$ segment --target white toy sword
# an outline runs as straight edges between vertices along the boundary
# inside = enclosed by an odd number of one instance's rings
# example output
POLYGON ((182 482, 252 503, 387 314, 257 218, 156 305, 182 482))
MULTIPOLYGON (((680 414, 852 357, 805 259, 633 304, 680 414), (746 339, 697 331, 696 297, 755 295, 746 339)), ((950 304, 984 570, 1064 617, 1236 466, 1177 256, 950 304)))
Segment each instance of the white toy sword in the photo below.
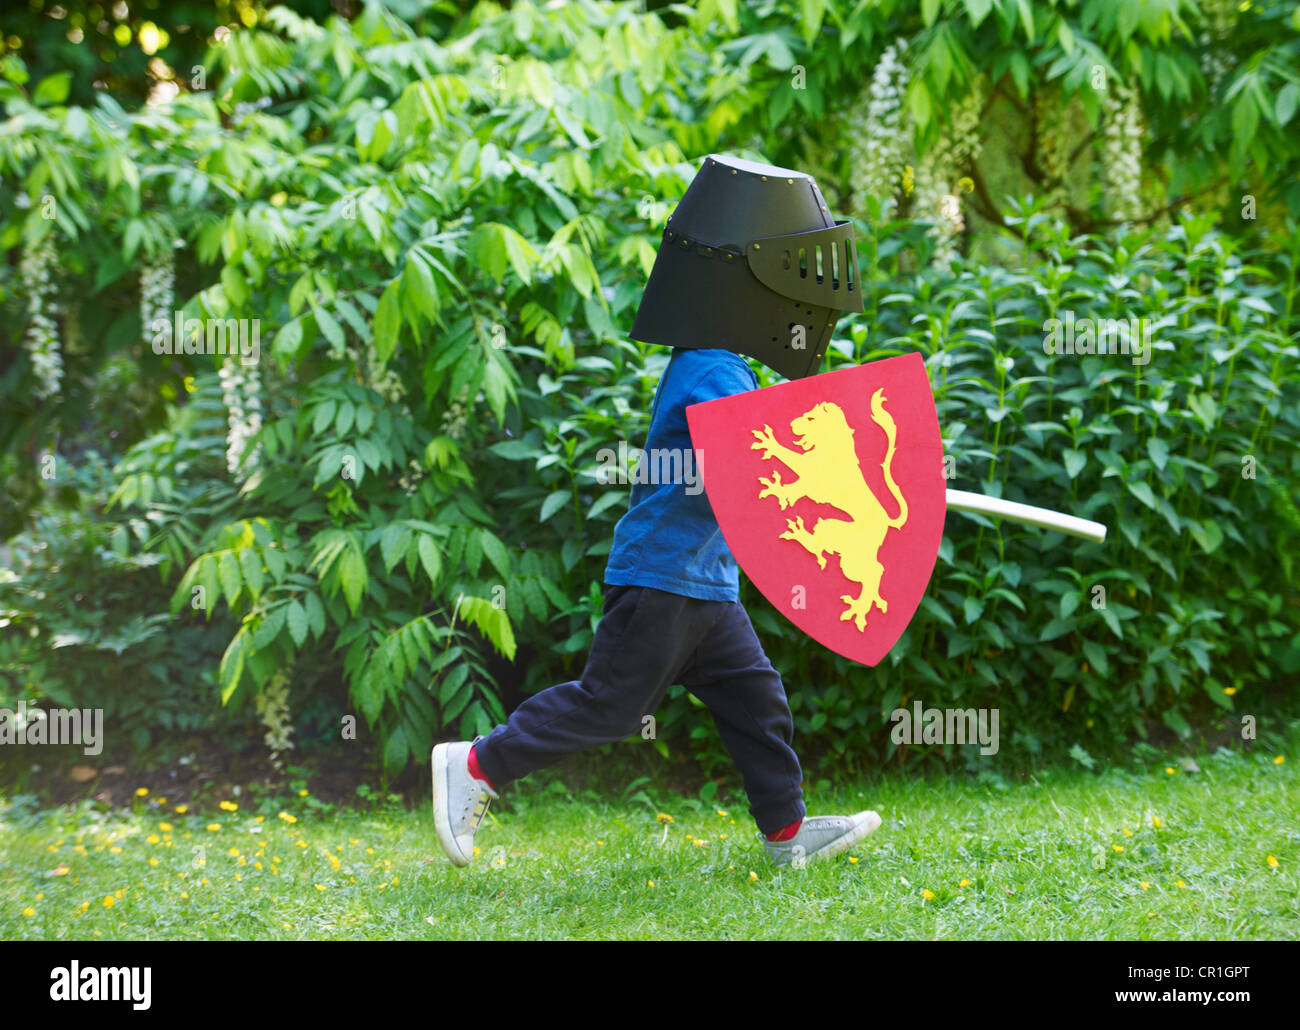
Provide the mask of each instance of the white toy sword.
POLYGON ((946 502, 949 510, 976 513, 1006 519, 1104 543, 1107 529, 1104 524, 1051 510, 960 490, 946 489, 946 502))

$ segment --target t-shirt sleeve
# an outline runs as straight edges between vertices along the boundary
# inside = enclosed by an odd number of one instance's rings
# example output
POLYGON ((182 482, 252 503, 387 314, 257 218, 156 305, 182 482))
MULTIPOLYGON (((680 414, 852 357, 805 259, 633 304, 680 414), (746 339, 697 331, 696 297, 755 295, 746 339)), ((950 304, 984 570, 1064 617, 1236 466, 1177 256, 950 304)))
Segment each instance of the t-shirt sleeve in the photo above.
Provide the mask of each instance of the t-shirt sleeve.
POLYGON ((749 391, 757 388, 757 380, 751 370, 730 362, 713 367, 697 381, 690 393, 689 404, 700 403, 749 391))

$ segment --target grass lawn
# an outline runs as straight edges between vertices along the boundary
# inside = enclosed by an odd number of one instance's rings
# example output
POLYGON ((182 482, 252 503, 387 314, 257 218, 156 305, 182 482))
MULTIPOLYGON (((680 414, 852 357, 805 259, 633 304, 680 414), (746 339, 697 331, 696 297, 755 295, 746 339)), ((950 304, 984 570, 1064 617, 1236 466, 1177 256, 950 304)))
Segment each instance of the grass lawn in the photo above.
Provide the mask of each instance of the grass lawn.
POLYGON ((437 845, 429 811, 390 806, 361 811, 326 806, 307 795, 183 811, 139 797, 132 811, 103 812, 90 805, 35 812, 18 797, 0 803, 0 939, 706 938, 877 938, 1294 939, 1300 935, 1300 781, 1294 760, 1220 750, 1190 772, 1172 764, 1143 774, 1052 770, 1012 787, 955 778, 931 782, 889 778, 808 796, 810 815, 874 809, 883 816, 882 828, 851 852, 800 870, 768 867, 741 797, 716 804, 632 790, 624 801, 571 798, 525 780, 494 806, 477 840, 481 853, 467 870, 452 868, 437 845))

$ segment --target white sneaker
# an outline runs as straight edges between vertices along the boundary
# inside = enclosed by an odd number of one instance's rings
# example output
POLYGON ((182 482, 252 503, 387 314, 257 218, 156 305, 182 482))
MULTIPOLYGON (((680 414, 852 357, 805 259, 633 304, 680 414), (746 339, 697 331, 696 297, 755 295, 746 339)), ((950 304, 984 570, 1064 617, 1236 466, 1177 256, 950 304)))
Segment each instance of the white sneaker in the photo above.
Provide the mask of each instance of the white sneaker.
POLYGON ((840 853, 860 842, 881 825, 881 818, 875 811, 865 811, 849 817, 805 817, 799 831, 792 839, 782 842, 768 842, 761 832, 757 835, 763 842, 767 857, 778 866, 792 865, 800 869, 813 859, 824 859, 840 853))
POLYGON ((470 775, 467 765, 469 750, 482 737, 476 737, 473 741, 438 744, 433 750, 431 758, 433 806, 436 829, 440 843, 453 864, 461 867, 469 865, 473 858, 473 838, 480 826, 492 799, 500 797, 490 786, 470 775))

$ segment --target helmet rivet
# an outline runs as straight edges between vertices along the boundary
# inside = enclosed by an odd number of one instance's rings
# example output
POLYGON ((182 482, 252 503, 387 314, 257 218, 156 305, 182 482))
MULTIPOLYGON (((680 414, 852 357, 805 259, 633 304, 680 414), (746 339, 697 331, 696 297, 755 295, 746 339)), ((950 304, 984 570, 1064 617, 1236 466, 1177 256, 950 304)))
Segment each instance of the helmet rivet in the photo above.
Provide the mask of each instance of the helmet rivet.
POLYGON ((793 184, 794 180, 792 179, 787 179, 787 183, 789 184, 793 184))
POLYGON ((767 177, 765 176, 761 176, 761 181, 767 182, 767 177))
POLYGON ((761 249, 759 244, 758 243, 754 243, 753 245, 753 249, 757 250, 761 249))
POLYGON ((732 169, 731 172, 731 174, 735 175, 737 174, 737 170, 736 169, 732 169))

